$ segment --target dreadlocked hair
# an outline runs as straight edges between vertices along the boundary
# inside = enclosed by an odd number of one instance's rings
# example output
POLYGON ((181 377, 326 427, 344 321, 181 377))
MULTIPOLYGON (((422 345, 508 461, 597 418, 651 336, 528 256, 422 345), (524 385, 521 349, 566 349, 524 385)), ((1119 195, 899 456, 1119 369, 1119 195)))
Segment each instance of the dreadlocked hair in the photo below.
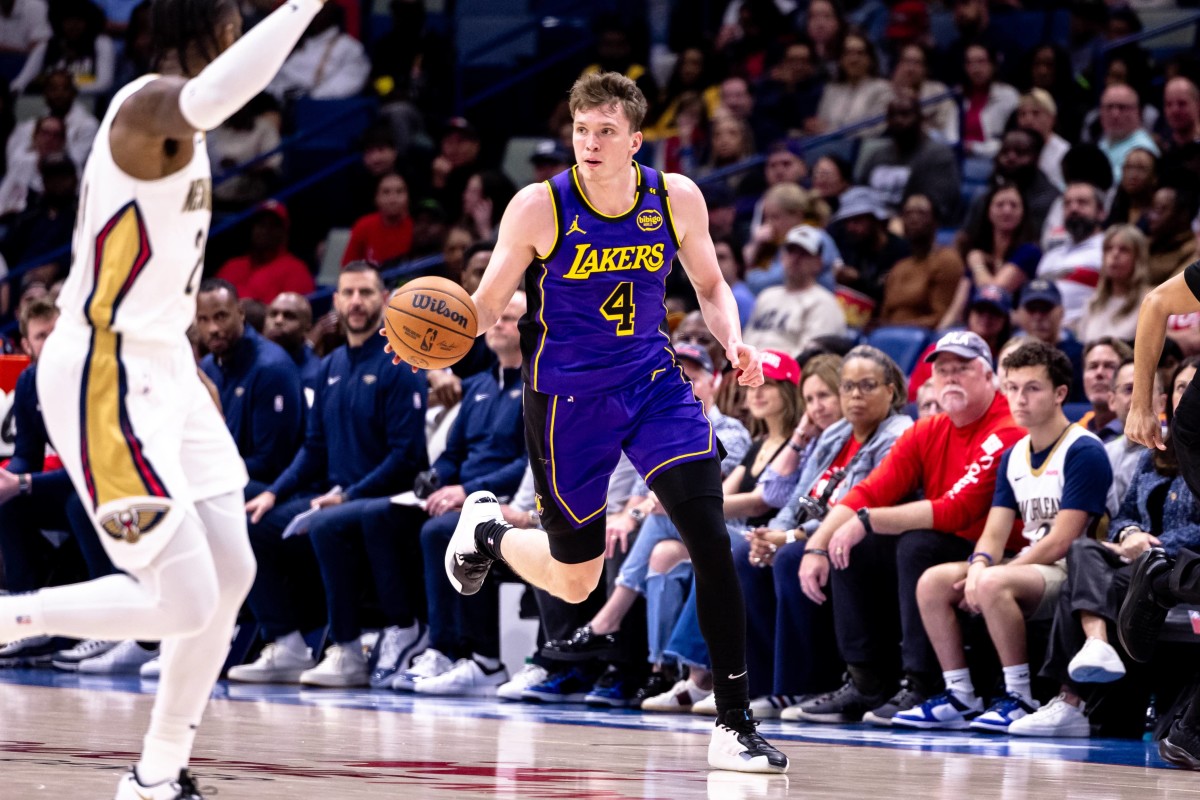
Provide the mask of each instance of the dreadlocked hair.
POLYGON ((154 49, 153 62, 155 69, 159 69, 168 54, 175 53, 185 74, 193 74, 188 62, 189 51, 194 44, 206 62, 215 59, 220 52, 220 46, 215 34, 224 17, 236 8, 232 0, 151 0, 150 27, 154 49))

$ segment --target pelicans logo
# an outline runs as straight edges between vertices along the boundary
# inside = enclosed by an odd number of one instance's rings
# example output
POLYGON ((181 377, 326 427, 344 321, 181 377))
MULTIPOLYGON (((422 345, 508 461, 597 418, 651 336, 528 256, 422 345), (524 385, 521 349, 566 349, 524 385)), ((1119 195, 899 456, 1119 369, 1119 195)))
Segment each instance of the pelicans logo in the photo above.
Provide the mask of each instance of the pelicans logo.
POLYGON ((167 505, 138 504, 124 510, 109 513, 99 520, 101 527, 114 539, 136 545, 142 537, 152 532, 162 521, 170 510, 167 505))

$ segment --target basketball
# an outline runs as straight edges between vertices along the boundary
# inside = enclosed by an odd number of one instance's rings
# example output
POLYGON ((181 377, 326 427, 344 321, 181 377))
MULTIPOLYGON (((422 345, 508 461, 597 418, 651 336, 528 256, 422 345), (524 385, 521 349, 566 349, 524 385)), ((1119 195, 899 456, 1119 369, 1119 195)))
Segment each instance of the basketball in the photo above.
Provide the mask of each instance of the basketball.
POLYGON ((425 369, 438 369, 451 366, 465 356, 472 346, 477 335, 477 316, 473 300, 460 285, 442 277, 426 276, 411 281, 400 288, 392 297, 384 313, 384 326, 388 340, 395 354, 411 365, 425 369))

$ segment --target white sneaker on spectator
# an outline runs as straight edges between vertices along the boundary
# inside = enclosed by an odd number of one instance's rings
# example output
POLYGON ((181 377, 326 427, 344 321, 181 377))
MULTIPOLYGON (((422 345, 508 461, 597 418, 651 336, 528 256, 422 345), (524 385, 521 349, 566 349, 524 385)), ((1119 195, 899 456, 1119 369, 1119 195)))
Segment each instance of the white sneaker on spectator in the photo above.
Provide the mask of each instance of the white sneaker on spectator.
POLYGON ((144 679, 159 679, 161 672, 161 662, 160 655, 142 665, 139 671, 140 677, 144 679))
POLYGON ((302 685, 331 688, 363 687, 370 685, 366 661, 358 639, 351 642, 331 645, 326 652, 324 659, 314 668, 304 671, 300 676, 299 681, 302 685))
POLYGON ((377 649, 378 657, 370 677, 370 688, 390 688, 396 674, 402 668, 408 666, 414 654, 423 651, 428 645, 427 627, 418 620, 411 626, 404 628, 397 626, 390 626, 382 631, 377 649))
POLYGON ((136 640, 125 640, 100 655, 78 663, 77 672, 81 674, 137 674, 143 664, 158 656, 159 647, 149 650, 143 648, 136 640))
POLYGON ((439 675, 450 670, 454 665, 449 658, 436 649, 429 647, 414 659, 410 668, 396 675, 391 685, 393 690, 402 691, 413 691, 416 681, 439 675))
POLYGON ((706 697, 694 703, 691 708, 691 713, 700 716, 716 717, 717 711, 715 693, 711 693, 706 697))
POLYGON ((496 669, 489 671, 472 658, 463 658, 456 662, 451 669, 439 675, 428 677, 417 681, 414 686, 414 693, 421 694, 451 696, 495 696, 499 686, 508 681, 508 672, 502 663, 496 669))
POLYGON ((1125 676, 1126 668, 1117 652, 1108 642, 1095 638, 1088 638, 1082 648, 1069 662, 1068 673, 1071 679, 1079 683, 1108 683, 1116 681, 1125 676))
POLYGON ((519 671, 512 676, 508 681, 498 687, 496 693, 500 699, 515 701, 522 701, 522 691, 546 680, 549 674, 545 668, 531 662, 526 662, 519 671))
POLYGON ((104 654, 118 645, 118 641, 90 639, 80 642, 70 649, 57 651, 52 658, 52 665, 57 669, 65 671, 76 671, 80 662, 104 654))
POLYGON ((712 692, 701 689, 690 679, 680 680, 669 690, 659 695, 647 698, 642 703, 641 708, 646 711, 686 713, 690 711, 695 703, 707 697, 712 692))
POLYGON ((297 683, 302 673, 316 666, 316 661, 311 654, 311 649, 307 648, 301 654, 288 647, 274 642, 264 646, 258 659, 251 663, 232 667, 228 670, 227 677, 230 681, 249 683, 297 683))
POLYGON ((1064 695, 1060 694, 1034 713, 1013 721, 1008 727, 1007 732, 1011 735, 1045 737, 1090 737, 1090 724, 1082 709, 1066 701, 1064 695))

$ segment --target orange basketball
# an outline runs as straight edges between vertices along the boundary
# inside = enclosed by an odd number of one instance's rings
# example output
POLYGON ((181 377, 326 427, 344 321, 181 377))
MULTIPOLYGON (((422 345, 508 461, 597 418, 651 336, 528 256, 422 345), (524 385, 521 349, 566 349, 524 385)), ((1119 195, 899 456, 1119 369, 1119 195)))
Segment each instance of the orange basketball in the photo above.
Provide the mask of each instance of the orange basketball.
POLYGON ((473 345, 477 332, 477 313, 472 299, 461 286, 445 278, 427 276, 415 279, 401 287, 391 299, 384 313, 384 327, 393 351, 408 364, 425 369, 438 369, 450 366, 462 359, 473 345))

